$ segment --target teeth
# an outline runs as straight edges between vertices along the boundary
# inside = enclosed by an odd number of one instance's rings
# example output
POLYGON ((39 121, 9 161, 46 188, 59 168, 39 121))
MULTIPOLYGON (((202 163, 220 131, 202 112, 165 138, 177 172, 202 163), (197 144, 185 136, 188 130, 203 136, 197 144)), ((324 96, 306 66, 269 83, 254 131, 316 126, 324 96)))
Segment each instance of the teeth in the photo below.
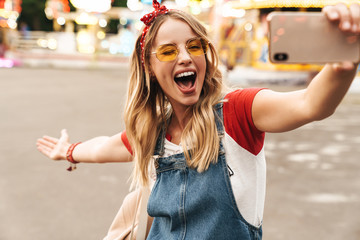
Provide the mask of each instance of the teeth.
POLYGON ((175 76, 177 78, 184 77, 196 74, 193 72, 184 72, 182 73, 181 73, 175 76))

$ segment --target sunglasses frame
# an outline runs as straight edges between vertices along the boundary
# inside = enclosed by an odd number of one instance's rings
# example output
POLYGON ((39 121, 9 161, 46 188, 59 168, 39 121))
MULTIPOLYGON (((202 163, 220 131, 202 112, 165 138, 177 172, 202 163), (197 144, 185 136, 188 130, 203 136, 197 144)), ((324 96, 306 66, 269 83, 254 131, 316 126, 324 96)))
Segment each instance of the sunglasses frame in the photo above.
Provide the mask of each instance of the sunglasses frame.
MULTIPOLYGON (((151 54, 155 54, 156 57, 159 61, 164 62, 169 62, 173 61, 177 58, 179 53, 179 49, 177 45, 172 43, 168 43, 170 44, 163 44, 157 47, 156 51, 152 52, 151 53, 151 54), (157 52, 160 47, 164 46, 165 45, 172 45, 176 47, 177 51, 176 57, 173 60, 165 61, 160 60, 157 55, 157 52)), ((203 43, 202 46, 203 50, 204 50, 202 55, 197 55, 200 56, 205 55, 209 47, 210 43, 210 42, 205 40, 204 38, 200 37, 194 37, 196 38, 192 38, 188 40, 187 41, 185 47, 189 55, 193 56, 197 56, 192 54, 191 54, 188 49, 188 45, 191 41, 199 39, 199 40, 204 42, 207 46, 207 47, 205 50, 203 47, 203 43)))

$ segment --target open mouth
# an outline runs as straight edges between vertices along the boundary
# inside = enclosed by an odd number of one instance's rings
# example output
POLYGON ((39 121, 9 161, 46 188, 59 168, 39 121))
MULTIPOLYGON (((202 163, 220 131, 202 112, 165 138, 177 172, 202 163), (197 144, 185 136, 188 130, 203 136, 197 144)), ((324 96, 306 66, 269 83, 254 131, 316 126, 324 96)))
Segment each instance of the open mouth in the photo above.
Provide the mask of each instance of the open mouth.
POLYGON ((186 89, 191 89, 194 85, 196 80, 196 76, 197 76, 195 72, 190 71, 188 72, 184 72, 177 75, 176 75, 174 79, 176 83, 180 88, 185 90, 186 89))

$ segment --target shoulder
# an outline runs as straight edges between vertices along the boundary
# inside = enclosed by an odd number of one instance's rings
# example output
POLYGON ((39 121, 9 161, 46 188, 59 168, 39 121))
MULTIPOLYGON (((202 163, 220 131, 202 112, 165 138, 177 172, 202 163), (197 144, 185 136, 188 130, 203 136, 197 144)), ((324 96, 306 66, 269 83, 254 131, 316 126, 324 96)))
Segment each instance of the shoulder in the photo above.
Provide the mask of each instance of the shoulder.
POLYGON ((130 144, 126 134, 126 131, 122 131, 124 132, 121 132, 121 138, 122 142, 127 149, 130 154, 133 155, 133 152, 130 144))
POLYGON ((234 102, 241 101, 243 102, 248 101, 252 101, 258 92, 266 88, 244 88, 242 89, 237 89, 230 92, 225 95, 224 99, 226 99, 225 103, 226 102, 234 102))
POLYGON ((264 88, 247 88, 245 89, 239 89, 226 94, 223 105, 223 116, 225 131, 231 138, 241 146, 251 152, 257 154, 261 150, 263 143, 264 137, 264 133, 258 130, 255 125, 253 121, 252 112, 252 107, 254 99, 257 93, 264 88))
POLYGON ((224 115, 236 115, 240 118, 240 115, 246 116, 251 119, 252 113, 252 108, 253 102, 255 97, 258 92, 264 89, 265 88, 245 88, 243 89, 238 89, 230 92, 225 95, 224 100, 224 115))

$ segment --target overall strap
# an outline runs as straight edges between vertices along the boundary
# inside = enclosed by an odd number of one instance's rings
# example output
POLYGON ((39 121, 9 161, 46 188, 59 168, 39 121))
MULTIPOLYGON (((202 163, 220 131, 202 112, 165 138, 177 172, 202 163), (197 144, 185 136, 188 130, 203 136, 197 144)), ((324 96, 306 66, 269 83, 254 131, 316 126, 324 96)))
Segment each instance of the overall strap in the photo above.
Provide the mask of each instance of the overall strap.
MULTIPOLYGON (((220 102, 214 106, 214 109, 215 121, 219 137, 222 138, 224 135, 223 115, 223 102, 220 102)), ((157 139, 156 145, 154 151, 154 156, 162 156, 164 153, 164 142, 166 134, 166 131, 165 124, 163 124, 159 135, 157 139)), ((169 120, 170 122, 170 117, 169 120)))
POLYGON ((163 125, 160 132, 159 136, 158 136, 154 151, 154 156, 160 156, 164 155, 164 143, 166 132, 165 126, 163 125))
POLYGON ((216 125, 219 137, 222 138, 224 135, 224 129, 223 112, 223 102, 220 102, 214 106, 214 110, 215 120, 216 125))

